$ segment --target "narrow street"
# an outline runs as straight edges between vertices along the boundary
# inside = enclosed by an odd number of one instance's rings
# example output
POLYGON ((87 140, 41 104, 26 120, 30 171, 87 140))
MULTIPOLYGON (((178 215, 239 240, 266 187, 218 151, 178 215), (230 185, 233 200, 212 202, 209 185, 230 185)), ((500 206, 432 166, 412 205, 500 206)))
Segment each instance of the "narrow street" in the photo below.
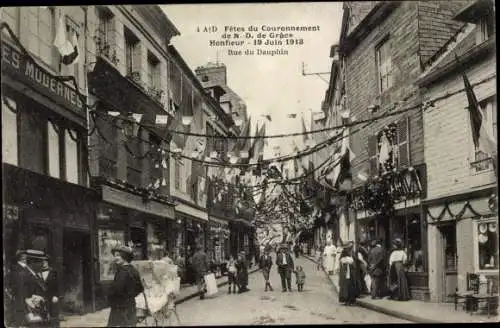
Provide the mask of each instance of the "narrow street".
MULTIPOLYGON (((307 275, 304 291, 300 293, 296 291, 283 293, 280 284, 280 278, 274 265, 271 274, 271 281, 274 288, 274 292, 264 292, 263 278, 260 273, 250 274, 249 283, 250 292, 242 294, 227 294, 227 286, 220 288, 216 296, 202 300, 196 298, 179 305, 177 309, 182 325, 232 325, 299 324, 386 323, 408 323, 410 322, 354 306, 346 307, 338 303, 338 298, 328 280, 322 271, 316 271, 315 265, 310 261, 304 258, 294 259, 297 265, 302 265, 307 275)), ((294 276, 291 283, 295 282, 294 276)))

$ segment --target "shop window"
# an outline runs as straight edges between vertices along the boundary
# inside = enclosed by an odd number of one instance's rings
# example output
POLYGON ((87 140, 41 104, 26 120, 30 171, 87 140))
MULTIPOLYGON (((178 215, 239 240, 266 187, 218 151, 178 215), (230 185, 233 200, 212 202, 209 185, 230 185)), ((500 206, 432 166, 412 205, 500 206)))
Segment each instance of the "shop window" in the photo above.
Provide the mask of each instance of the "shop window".
MULTIPOLYGON (((165 237, 161 227, 150 223, 147 223, 147 237, 148 259, 151 260, 159 260, 164 257, 165 245, 165 237)), ((170 257, 173 256, 169 253, 170 257)))
POLYGON ((54 8, 50 7, 26 7, 27 11, 28 19, 27 17, 28 27, 27 46, 28 50, 43 60, 43 62, 56 71, 58 71, 59 57, 53 43, 56 31, 56 22, 54 8))
POLYGON ((113 280, 116 269, 117 268, 113 265, 114 261, 112 251, 113 248, 119 245, 124 245, 125 241, 123 231, 118 231, 107 229, 98 229, 99 262, 100 270, 99 280, 113 280))
POLYGON ((456 233, 456 229, 455 225, 444 226, 440 228, 443 240, 445 261, 444 265, 447 272, 455 272, 457 269, 457 250, 456 233))
POLYGON ((479 270, 499 270, 498 237, 498 225, 495 219, 494 221, 482 221, 477 224, 477 234, 478 256, 478 266, 479 270))
POLYGON ((17 104, 13 100, 2 95, 2 161, 6 163, 18 166, 18 137, 17 114, 16 112, 17 108, 17 104))
POLYGON ((60 174, 61 174, 60 170, 61 166, 60 159, 60 138, 59 129, 50 119, 47 123, 48 141, 48 157, 49 161, 48 166, 49 166, 49 170, 48 174, 52 177, 56 178, 60 178, 60 174))
POLYGON ((424 257, 421 239, 422 237, 421 224, 419 215, 408 219, 407 228, 407 233, 408 267, 408 272, 425 272, 424 257))
POLYGON ((65 163, 66 181, 77 184, 79 183, 80 170, 79 159, 79 141, 78 132, 67 129, 65 131, 65 163))
POLYGON ((139 260, 137 261, 146 260, 147 254, 147 249, 146 247, 147 243, 146 232, 144 229, 140 228, 131 227, 130 230, 130 242, 132 243, 132 247, 134 256, 134 260, 139 260))
MULTIPOLYGON (((26 109, 19 112, 20 116, 20 129, 19 133, 20 137, 20 144, 19 148, 20 154, 20 166, 24 168, 40 174, 46 174, 47 153, 45 144, 47 139, 47 134, 46 130, 47 126, 46 120, 40 114, 36 112, 36 109, 30 110, 26 109)), ((36 106, 33 102, 27 106, 36 106)))
POLYGON ((392 61, 391 50, 389 40, 385 40, 383 43, 379 44, 376 50, 377 77, 379 89, 379 92, 382 93, 392 87, 393 81, 393 74, 392 61))

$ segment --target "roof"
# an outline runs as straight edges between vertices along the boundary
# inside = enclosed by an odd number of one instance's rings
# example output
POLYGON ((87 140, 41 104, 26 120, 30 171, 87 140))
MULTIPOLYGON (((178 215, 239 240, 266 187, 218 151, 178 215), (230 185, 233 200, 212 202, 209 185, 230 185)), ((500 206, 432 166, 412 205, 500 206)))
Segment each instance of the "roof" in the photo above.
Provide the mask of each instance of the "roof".
POLYGON ((493 5, 494 7, 494 2, 491 0, 477 0, 461 9, 459 13, 454 17, 454 20, 462 21, 467 22, 476 22, 482 17, 490 13, 490 12, 494 12, 493 5))

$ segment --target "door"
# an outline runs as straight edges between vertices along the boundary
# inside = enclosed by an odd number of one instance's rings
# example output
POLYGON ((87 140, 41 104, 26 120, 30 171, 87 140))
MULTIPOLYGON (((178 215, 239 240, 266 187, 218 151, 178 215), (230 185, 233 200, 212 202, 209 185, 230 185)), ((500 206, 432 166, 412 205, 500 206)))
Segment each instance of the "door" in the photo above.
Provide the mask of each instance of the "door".
POLYGON ((90 234, 88 232, 65 230, 63 236, 63 267, 62 271, 63 287, 63 291, 62 310, 65 312, 82 314, 91 311, 92 303, 91 271, 92 267, 91 250, 89 246, 91 242, 90 234))
POLYGON ((456 226, 454 222, 449 224, 444 225, 439 228, 441 235, 441 252, 443 261, 441 261, 442 265, 441 271, 442 273, 441 279, 442 283, 442 292, 441 299, 445 302, 452 302, 455 300, 450 295, 455 292, 457 285, 457 254, 456 231, 456 226))

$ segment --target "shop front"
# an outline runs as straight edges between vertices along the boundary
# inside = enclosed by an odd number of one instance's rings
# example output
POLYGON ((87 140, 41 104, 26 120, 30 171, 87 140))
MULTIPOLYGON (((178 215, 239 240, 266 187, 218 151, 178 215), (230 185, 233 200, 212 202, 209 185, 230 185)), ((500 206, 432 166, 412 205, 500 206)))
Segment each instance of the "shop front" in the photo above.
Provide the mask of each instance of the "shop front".
POLYGON ((182 199, 176 198, 178 202, 175 209, 175 214, 176 222, 182 222, 182 255, 181 260, 184 261, 185 272, 183 277, 181 277, 181 281, 187 283, 193 283, 195 279, 193 269, 190 264, 190 260, 196 250, 196 246, 201 245, 205 251, 207 251, 208 223, 208 214, 202 207, 183 201, 182 199))
POLYGON ((434 252, 429 253, 429 266, 435 268, 429 274, 429 285, 431 292, 431 300, 437 302, 453 302, 452 295, 458 287, 459 291, 466 291, 468 273, 480 275, 480 291, 485 293, 488 289, 498 291, 499 269, 498 240, 498 216, 496 208, 492 207, 491 199, 495 197, 495 189, 489 188, 470 193, 456 195, 441 199, 426 201, 426 216, 429 250, 433 248, 434 252))
POLYGON ((62 301, 62 310, 72 312, 85 312, 93 310, 94 302, 93 294, 94 286, 91 264, 94 253, 94 248, 90 247, 96 206, 98 202, 98 194, 94 191, 79 185, 69 183, 4 163, 3 168, 3 205, 4 259, 6 268, 10 268, 15 261, 15 254, 17 250, 35 247, 40 248, 49 255, 51 264, 62 278, 59 281, 59 291, 62 301))
POLYGON ((94 237, 94 248, 98 250, 94 269, 96 273, 98 284, 96 291, 97 308, 104 308, 107 304, 106 300, 107 290, 111 282, 114 278, 115 270, 112 253, 113 247, 124 244, 129 245, 133 248, 135 260, 156 260, 164 256, 164 251, 168 249, 169 241, 168 227, 174 220, 175 216, 174 205, 162 199, 146 199, 141 196, 125 190, 119 186, 112 186, 112 182, 107 181, 108 185, 101 184, 101 201, 97 209, 96 230, 94 237))
POLYGON ((229 241, 230 233, 228 221, 209 216, 209 230, 207 244, 207 253, 211 261, 214 271, 218 277, 225 273, 225 266, 229 257, 230 251, 229 245, 229 241))

